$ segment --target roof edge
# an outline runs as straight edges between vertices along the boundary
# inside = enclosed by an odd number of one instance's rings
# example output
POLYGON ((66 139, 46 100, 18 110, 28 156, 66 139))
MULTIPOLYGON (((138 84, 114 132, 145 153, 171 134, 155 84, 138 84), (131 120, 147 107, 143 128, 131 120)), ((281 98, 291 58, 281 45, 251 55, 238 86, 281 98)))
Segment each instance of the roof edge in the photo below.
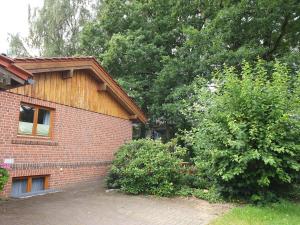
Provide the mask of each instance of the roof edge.
POLYGON ((15 80, 19 85, 23 85, 27 83, 33 76, 30 72, 16 65, 14 60, 6 55, 0 54, 0 65, 6 72, 3 73, 9 73, 6 75, 10 74, 11 79, 15 80))

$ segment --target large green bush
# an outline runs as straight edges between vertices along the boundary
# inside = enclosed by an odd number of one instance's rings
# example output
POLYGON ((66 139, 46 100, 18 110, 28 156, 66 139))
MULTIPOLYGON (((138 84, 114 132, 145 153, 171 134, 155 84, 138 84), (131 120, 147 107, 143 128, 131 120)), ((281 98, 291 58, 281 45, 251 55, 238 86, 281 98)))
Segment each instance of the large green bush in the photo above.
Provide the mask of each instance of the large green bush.
POLYGON ((107 178, 107 184, 109 188, 119 188, 126 193, 137 194, 142 193, 163 196, 169 196, 174 194, 180 187, 183 175, 181 166, 182 160, 185 154, 185 149, 178 146, 172 142, 165 144, 160 141, 155 141, 147 139, 134 140, 122 146, 116 154, 111 168, 107 178))
POLYGON ((187 140, 190 144, 196 156, 195 161, 200 176, 210 181, 212 185, 216 185, 221 192, 227 196, 236 196, 248 198, 257 201, 271 197, 286 191, 299 179, 300 163, 300 80, 299 75, 290 74, 286 66, 278 63, 272 68, 266 69, 265 63, 259 60, 256 66, 252 66, 246 63, 242 66, 242 72, 238 74, 234 68, 227 68, 222 72, 218 74, 219 79, 214 80, 215 92, 203 91, 198 94, 198 102, 193 103, 188 113, 192 113, 192 117, 198 118, 194 123, 196 128, 188 133, 187 140))

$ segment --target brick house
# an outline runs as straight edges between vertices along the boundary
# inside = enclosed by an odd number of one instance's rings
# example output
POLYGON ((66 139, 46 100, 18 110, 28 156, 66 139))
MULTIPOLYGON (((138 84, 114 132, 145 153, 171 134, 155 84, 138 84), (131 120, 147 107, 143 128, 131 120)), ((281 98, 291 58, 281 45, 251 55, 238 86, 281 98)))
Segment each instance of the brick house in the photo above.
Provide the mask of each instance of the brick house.
POLYGON ((68 185, 99 179, 104 175, 113 158, 113 155, 120 145, 132 138, 132 121, 146 122, 146 117, 136 104, 132 100, 98 63, 93 57, 42 58, 29 58, 11 59, 0 56, 0 78, 6 70, 12 75, 9 79, 14 76, 23 79, 15 79, 20 82, 2 82, 2 90, 0 92, 0 162, 11 164, 10 179, 1 195, 6 196, 21 196, 29 194, 44 192, 45 190, 62 189, 68 185), (8 64, 4 63, 5 59, 8 64))

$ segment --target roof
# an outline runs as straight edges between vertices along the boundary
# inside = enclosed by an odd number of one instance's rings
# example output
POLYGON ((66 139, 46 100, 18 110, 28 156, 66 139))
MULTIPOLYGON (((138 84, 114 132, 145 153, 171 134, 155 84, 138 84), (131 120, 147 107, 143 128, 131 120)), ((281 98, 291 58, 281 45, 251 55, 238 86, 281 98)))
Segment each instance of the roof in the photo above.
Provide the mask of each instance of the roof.
POLYGON ((56 71, 61 71, 81 69, 87 69, 93 72, 94 75, 107 85, 108 89, 111 93, 118 101, 121 105, 127 109, 132 115, 132 119, 136 119, 144 123, 147 123, 147 118, 143 112, 135 102, 127 94, 121 87, 108 73, 98 62, 95 57, 86 56, 82 57, 55 57, 45 58, 41 57, 37 58, 15 58, 14 61, 17 66, 31 72, 32 74, 38 73, 56 71))
POLYGON ((25 84, 28 80, 32 78, 33 74, 28 71, 16 65, 14 60, 4 55, 0 54, 0 70, 1 74, 6 76, 13 80, 14 82, 14 83, 9 85, 13 88, 13 84, 16 85, 25 84))

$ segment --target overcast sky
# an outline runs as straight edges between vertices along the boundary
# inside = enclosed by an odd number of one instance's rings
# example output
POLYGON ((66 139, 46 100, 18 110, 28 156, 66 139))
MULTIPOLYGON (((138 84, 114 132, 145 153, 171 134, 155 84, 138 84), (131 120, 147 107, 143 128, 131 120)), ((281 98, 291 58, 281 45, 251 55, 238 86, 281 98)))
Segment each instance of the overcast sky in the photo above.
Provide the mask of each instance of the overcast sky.
POLYGON ((32 8, 37 7, 41 7, 43 3, 43 0, 1 0, 0 15, 0 53, 6 53, 8 48, 8 33, 20 33, 21 36, 24 37, 28 34, 28 7, 29 3, 32 8))

